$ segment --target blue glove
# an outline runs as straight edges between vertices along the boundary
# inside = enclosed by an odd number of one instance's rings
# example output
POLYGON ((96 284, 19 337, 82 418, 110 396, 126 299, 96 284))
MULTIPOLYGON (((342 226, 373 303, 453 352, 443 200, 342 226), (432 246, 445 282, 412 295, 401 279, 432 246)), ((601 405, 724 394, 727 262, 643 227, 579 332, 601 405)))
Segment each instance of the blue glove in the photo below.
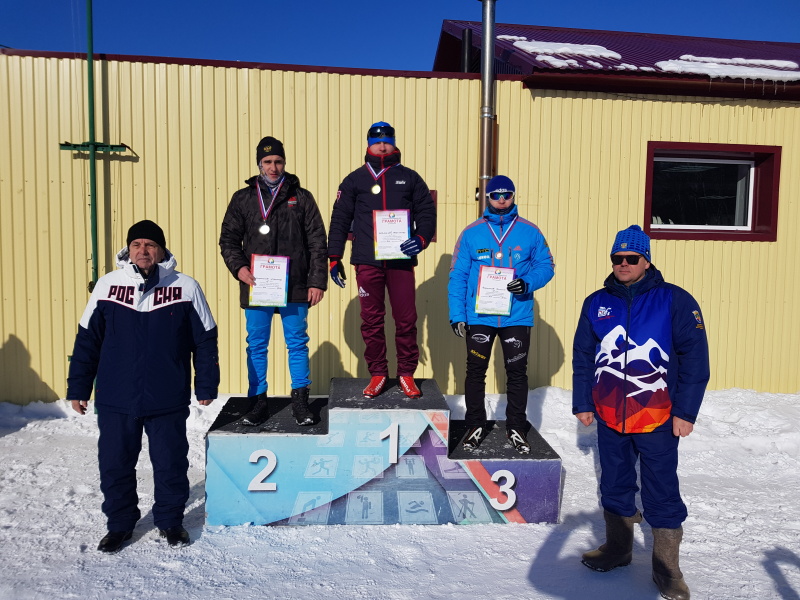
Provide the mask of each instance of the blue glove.
POLYGON ((421 236, 414 236, 405 241, 401 244, 400 249, 403 253, 410 257, 419 254, 423 248, 423 244, 421 236))
POLYGON ((523 279, 518 278, 511 281, 507 286, 507 290, 513 294, 522 295, 526 293, 528 289, 528 285, 523 279))
POLYGON ((465 322, 452 322, 451 326, 455 335, 459 337, 463 337, 469 332, 469 328, 465 322))
POLYGON ((330 274, 332 279, 335 284, 342 288, 346 287, 345 286, 346 274, 343 266, 340 261, 340 257, 330 257, 330 274))

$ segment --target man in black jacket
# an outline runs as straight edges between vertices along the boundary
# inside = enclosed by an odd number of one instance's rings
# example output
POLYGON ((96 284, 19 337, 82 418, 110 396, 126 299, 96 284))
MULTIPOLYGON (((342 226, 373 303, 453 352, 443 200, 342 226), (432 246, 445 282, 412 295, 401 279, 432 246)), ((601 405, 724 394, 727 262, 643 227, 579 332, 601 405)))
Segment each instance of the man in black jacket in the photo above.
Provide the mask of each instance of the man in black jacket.
POLYGON ((428 246, 436 230, 436 209, 428 187, 417 172, 400 164, 401 155, 395 144, 395 130, 387 122, 377 122, 370 127, 367 136, 368 146, 364 164, 346 177, 340 185, 331 218, 328 252, 331 277, 343 289, 346 276, 341 262, 345 243, 352 226, 353 235, 350 261, 355 267, 362 317, 361 333, 366 346, 365 359, 372 379, 363 392, 366 397, 375 397, 383 391, 388 377, 384 324, 385 314, 385 290, 388 289, 396 330, 395 336, 399 385, 409 398, 421 396, 413 377, 418 364, 419 352, 417 341, 414 268, 417 263, 416 255, 428 246), (397 236, 405 226, 407 230, 394 250, 383 244, 381 237, 391 229, 387 235, 397 236), (376 245, 376 231, 381 234, 376 245))
POLYGON ((239 282, 241 307, 245 310, 247 338, 248 395, 256 401, 250 412, 242 420, 248 425, 260 425, 270 415, 267 400, 267 357, 273 313, 280 313, 287 347, 292 387, 292 410, 298 425, 312 425, 313 417, 308 406, 310 378, 307 321, 309 308, 321 302, 327 286, 326 233, 318 207, 311 193, 301 187, 298 177, 285 171, 286 161, 283 143, 272 137, 264 137, 256 147, 256 160, 260 174, 247 180, 246 187, 234 193, 223 219, 219 243, 226 266, 239 282), (252 271, 255 258, 261 261, 288 257, 288 268, 285 273, 285 300, 262 302, 254 300, 251 292, 257 281, 252 271))

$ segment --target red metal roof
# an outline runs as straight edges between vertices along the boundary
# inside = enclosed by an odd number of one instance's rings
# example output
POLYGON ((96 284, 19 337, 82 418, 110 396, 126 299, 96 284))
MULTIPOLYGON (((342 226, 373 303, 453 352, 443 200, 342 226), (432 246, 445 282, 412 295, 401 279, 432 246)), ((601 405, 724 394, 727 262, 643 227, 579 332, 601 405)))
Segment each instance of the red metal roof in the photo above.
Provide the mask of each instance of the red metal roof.
MULTIPOLYGON (((750 41, 640 33, 576 29, 497 23, 495 36, 513 36, 522 40, 495 39, 496 73, 521 75, 526 86, 544 88, 679 94, 736 97, 764 97, 800 100, 800 43, 750 41), (533 53, 521 48, 534 41, 540 43, 533 53)), ((434 65, 434 71, 460 71, 460 46, 462 33, 466 28, 473 31, 472 70, 479 70, 482 24, 478 22, 444 20, 434 65)))

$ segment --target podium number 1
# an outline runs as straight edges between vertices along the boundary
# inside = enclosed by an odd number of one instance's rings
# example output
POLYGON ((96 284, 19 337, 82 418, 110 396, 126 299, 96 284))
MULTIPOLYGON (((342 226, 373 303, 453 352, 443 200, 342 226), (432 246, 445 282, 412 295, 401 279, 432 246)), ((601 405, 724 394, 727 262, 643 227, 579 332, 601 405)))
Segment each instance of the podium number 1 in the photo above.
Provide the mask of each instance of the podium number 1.
POLYGON ((261 449, 253 452, 248 460, 252 463, 258 463, 261 458, 267 458, 267 465, 261 470, 257 476, 253 478, 248 486, 248 491, 277 491, 277 483, 266 483, 265 481, 277 466, 277 457, 273 451, 266 449, 261 449))
POLYGON ((394 464, 398 463, 399 447, 399 423, 393 421, 380 435, 380 439, 382 440, 388 437, 389 439, 389 460, 390 464, 394 464))

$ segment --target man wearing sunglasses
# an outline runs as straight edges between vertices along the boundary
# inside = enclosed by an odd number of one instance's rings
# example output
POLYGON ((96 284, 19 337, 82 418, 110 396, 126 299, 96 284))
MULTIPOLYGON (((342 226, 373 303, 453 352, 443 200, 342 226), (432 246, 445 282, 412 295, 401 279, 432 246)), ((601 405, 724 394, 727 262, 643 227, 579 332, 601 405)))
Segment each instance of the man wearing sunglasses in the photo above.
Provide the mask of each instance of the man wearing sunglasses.
POLYGON ((351 230, 353 234, 350 261, 354 265, 361 309, 361 331, 365 344, 365 358, 371 378, 363 393, 368 399, 379 395, 386 386, 389 372, 386 355, 385 318, 385 293, 387 289, 396 328, 395 335, 398 384, 407 397, 415 398, 421 395, 413 377, 418 364, 419 352, 417 341, 414 268, 417 264, 417 255, 429 245, 436 228, 436 209, 428 187, 418 173, 400 163, 401 153, 396 146, 395 129, 387 123, 382 121, 373 124, 368 130, 365 164, 346 176, 339 187, 331 218, 328 251, 331 278, 337 286, 344 288, 346 276, 342 260, 345 243, 351 230), (399 245, 399 257, 379 260, 376 243, 376 225, 379 215, 387 215, 386 211, 402 213, 408 217, 409 237, 399 245))
POLYGON ((601 290, 594 292, 584 302, 574 340, 573 357, 573 412, 585 427, 597 420, 601 499, 606 527, 606 542, 596 550, 585 553, 581 562, 591 569, 604 572, 631 563, 635 524, 646 518, 654 537, 652 561, 653 577, 663 598, 688 599, 690 593, 679 566, 679 550, 687 509, 680 496, 677 472, 679 439, 692 433, 710 374, 705 324, 696 300, 682 288, 666 282, 651 261, 650 238, 635 224, 617 234, 611 252, 612 271, 601 290), (640 462, 642 515, 636 508, 637 458, 640 462))
POLYGON ((461 233, 453 253, 448 290, 450 324, 457 336, 466 338, 467 368, 465 384, 466 422, 468 431, 461 445, 468 451, 477 449, 488 433, 485 399, 485 378, 495 337, 499 336, 504 357, 507 385, 506 432, 510 443, 521 454, 529 454, 532 450, 526 438, 528 384, 527 369, 531 327, 534 323, 534 305, 533 292, 548 283, 555 273, 553 259, 544 236, 537 226, 519 216, 515 200, 515 186, 509 178, 500 175, 491 179, 486 187, 488 202, 483 217, 472 223, 461 233), (503 287, 504 279, 491 293, 506 304, 500 307, 490 306, 480 301, 481 289, 486 296, 488 278, 504 276, 512 279, 503 287))

